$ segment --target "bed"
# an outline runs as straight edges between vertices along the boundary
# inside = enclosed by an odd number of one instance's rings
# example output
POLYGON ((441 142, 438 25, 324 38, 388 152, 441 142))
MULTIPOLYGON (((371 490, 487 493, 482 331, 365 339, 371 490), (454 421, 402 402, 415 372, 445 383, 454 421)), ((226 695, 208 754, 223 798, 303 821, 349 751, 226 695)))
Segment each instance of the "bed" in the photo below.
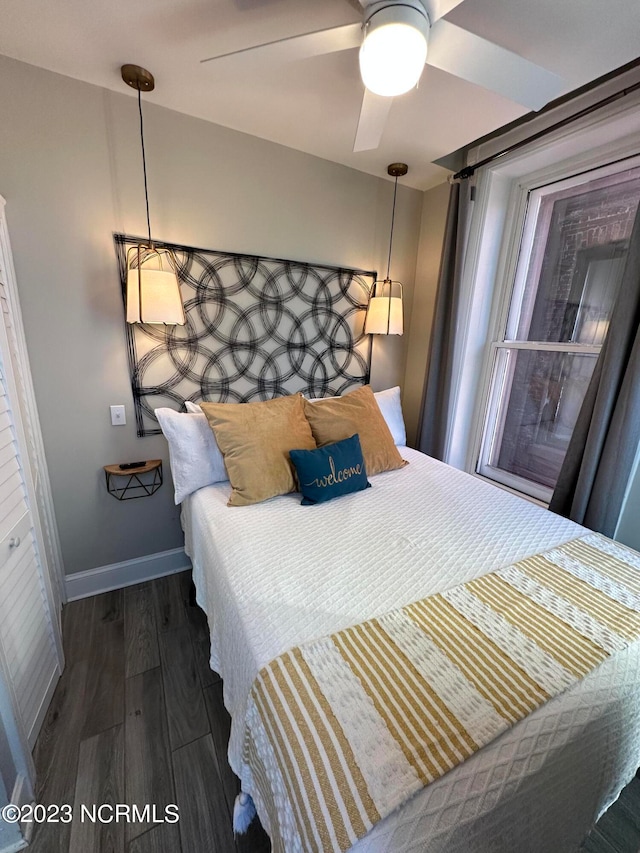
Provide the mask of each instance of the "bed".
MULTIPOLYGON (((182 522, 199 604, 207 615, 211 636, 211 667, 223 677, 225 705, 233 718, 228 758, 245 791, 254 796, 251 768, 242 762, 242 749, 245 714, 252 684, 261 667, 289 648, 381 614, 580 536, 584 529, 544 509, 403 446, 399 449, 408 466, 371 477, 372 488, 318 506, 300 507, 300 495, 289 494, 247 507, 228 507, 229 484, 224 482, 200 488, 182 501, 182 522)), ((640 645, 636 644, 600 666, 592 674, 546 704, 404 804, 351 847, 354 853, 440 853, 478 853, 522 851, 560 853, 576 850, 598 816, 609 806, 640 765, 640 645)), ((257 797, 258 813, 267 832, 273 831, 257 797)))

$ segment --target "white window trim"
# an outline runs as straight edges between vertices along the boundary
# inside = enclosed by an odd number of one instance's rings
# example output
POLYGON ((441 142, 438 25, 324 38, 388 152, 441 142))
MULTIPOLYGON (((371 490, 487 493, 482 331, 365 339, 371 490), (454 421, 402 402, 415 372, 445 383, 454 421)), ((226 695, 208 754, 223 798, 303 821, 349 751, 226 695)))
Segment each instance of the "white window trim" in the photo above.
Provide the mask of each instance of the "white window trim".
MULTIPOLYGON (((632 158, 640 152, 640 92, 635 92, 598 111, 480 170, 476 175, 476 195, 462 281, 459 332, 454 359, 454 382, 451 395, 450 420, 444 461, 474 474, 480 452, 496 349, 491 342, 499 340, 506 327, 509 308, 509 295, 515 275, 529 192, 543 185, 626 158, 632 158)), ((619 79, 606 85, 619 90, 624 85, 619 79)), ((594 101, 607 94, 606 90, 593 92, 594 101)), ((501 143, 494 143, 497 151, 501 143)))
POLYGON ((502 393, 496 393, 496 385, 506 386, 510 380, 507 370, 493 370, 496 360, 502 351, 525 350, 539 352, 575 353, 582 355, 597 357, 602 347, 589 345, 520 341, 494 341, 489 344, 491 351, 491 372, 486 409, 487 413, 485 421, 480 425, 480 438, 478 454, 473 471, 499 485, 505 485, 526 496, 533 497, 547 505, 551 499, 553 490, 524 477, 493 466, 488 461, 493 455, 492 451, 493 445, 500 442, 502 437, 502 429, 495 431, 503 398, 502 393))

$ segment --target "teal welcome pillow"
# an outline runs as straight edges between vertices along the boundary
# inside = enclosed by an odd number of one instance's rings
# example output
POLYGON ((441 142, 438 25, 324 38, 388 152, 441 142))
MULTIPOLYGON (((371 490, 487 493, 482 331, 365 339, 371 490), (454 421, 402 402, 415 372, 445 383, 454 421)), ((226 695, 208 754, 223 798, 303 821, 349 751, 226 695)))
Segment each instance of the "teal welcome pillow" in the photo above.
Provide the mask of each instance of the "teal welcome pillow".
POLYGON ((303 497, 302 504, 307 505, 321 503, 340 496, 369 488, 359 437, 357 433, 349 438, 312 450, 290 450, 290 457, 295 468, 303 497))

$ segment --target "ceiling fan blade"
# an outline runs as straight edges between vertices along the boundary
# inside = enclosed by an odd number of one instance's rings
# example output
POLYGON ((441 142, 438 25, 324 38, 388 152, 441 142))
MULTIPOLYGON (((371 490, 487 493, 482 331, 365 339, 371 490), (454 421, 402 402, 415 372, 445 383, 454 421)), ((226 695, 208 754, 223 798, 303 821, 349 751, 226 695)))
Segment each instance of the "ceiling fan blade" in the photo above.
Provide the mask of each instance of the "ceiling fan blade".
POLYGON ((538 110, 561 93, 567 84, 560 77, 523 58, 518 55, 446 21, 440 20, 430 29, 427 63, 468 81, 480 85, 533 110, 538 110))
POLYGON ((432 25, 437 21, 459 5, 464 0, 422 0, 423 4, 425 7, 432 25))
POLYGON ((244 64, 248 58, 255 59, 260 64, 266 61, 287 62, 340 51, 360 46, 362 41, 362 24, 358 22, 353 24, 330 28, 287 38, 202 59, 201 63, 241 56, 244 64))
POLYGON ((380 142, 391 106, 393 98, 376 95, 365 88, 354 145, 354 152, 376 149, 380 142))

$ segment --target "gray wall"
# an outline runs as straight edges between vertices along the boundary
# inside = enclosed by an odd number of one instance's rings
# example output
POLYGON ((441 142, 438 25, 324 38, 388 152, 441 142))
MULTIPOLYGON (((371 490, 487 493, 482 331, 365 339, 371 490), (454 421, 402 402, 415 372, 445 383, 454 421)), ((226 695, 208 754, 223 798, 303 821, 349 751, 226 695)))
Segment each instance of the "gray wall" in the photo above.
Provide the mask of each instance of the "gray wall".
MULTIPOLYGON (((71 573, 181 546, 178 508, 173 506, 169 482, 153 497, 121 504, 106 494, 101 466, 130 459, 168 457, 163 437, 136 438, 125 346, 123 310, 111 233, 146 233, 136 99, 0 57, 0 193, 5 197, 25 329, 66 571, 71 573), (110 427, 109 404, 126 405, 127 426, 110 427)), ((153 234, 158 238, 190 245, 372 269, 385 270, 393 183, 156 106, 151 95, 145 97, 145 120, 153 234)), ((399 188, 392 275, 405 284, 406 324, 410 328, 423 193, 403 187, 399 188)), ((402 382, 408 337, 375 340, 372 383, 376 389, 402 382)))
POLYGON ((419 246, 412 308, 408 330, 406 365, 403 389, 403 408, 407 431, 407 443, 415 447, 425 375, 425 367, 428 361, 430 337, 439 273, 449 196, 449 185, 445 182, 424 193, 419 246))

